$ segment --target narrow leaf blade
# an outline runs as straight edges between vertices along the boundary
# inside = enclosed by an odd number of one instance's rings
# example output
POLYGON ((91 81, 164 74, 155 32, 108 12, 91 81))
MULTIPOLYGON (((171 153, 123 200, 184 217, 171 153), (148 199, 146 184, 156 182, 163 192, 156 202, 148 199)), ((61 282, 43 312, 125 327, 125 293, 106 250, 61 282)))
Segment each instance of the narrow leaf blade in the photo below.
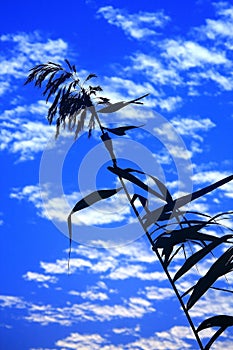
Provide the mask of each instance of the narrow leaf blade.
POLYGON ((72 214, 83 209, 87 208, 97 202, 101 200, 106 199, 114 195, 122 189, 122 187, 119 187, 121 188, 106 190, 101 190, 95 191, 83 198, 75 204, 67 219, 68 228, 70 243, 69 253, 68 262, 68 270, 69 268, 69 264, 71 251, 72 235, 72 222, 71 218, 72 214))
POLYGON ((118 136, 121 136, 126 135, 126 131, 133 129, 142 127, 144 125, 139 126, 125 126, 114 128, 102 128, 118 136))
POLYGON ((201 260, 209 253, 219 245, 231 238, 233 238, 233 235, 227 235, 222 237, 221 237, 212 242, 205 247, 198 251, 188 258, 179 270, 178 270, 173 279, 174 282, 181 277, 187 272, 195 265, 201 260))
POLYGON ((231 247, 221 255, 221 256, 210 268, 206 274, 206 275, 200 278, 194 287, 193 291, 187 303, 187 309, 189 309, 200 299, 202 295, 206 293, 207 291, 218 278, 227 273, 232 269, 232 265, 230 262, 233 256, 233 247, 231 247))

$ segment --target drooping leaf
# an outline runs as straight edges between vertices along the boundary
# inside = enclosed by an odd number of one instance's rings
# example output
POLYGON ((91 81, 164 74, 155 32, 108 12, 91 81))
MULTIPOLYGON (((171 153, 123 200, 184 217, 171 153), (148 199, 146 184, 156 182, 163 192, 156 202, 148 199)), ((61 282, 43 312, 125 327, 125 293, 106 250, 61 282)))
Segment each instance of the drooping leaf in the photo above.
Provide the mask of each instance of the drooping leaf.
POLYGON ((209 253, 218 246, 224 242, 227 242, 228 240, 233 238, 233 235, 225 235, 225 236, 218 238, 200 250, 190 256, 185 262, 179 270, 178 270, 173 279, 174 282, 187 272, 201 260, 209 253))
POLYGON ((202 189, 181 197, 165 205, 146 214, 143 218, 144 221, 145 219, 145 226, 147 227, 151 225, 153 223, 160 220, 168 220, 171 216, 176 209, 178 209, 194 200, 210 192, 227 183, 233 179, 233 175, 231 175, 221 180, 202 189))
POLYGON ((121 136, 126 135, 126 131, 133 129, 142 127, 143 125, 139 126, 125 126, 114 128, 108 128, 104 127, 103 129, 104 129, 118 136, 121 136))
POLYGON ((207 291, 218 278, 226 274, 232 270, 233 268, 233 263, 231 262, 233 258, 233 247, 230 247, 227 251, 220 256, 216 262, 212 265, 208 271, 205 276, 201 277, 196 284, 193 289, 193 291, 187 303, 187 309, 189 309, 199 300, 201 296, 207 292, 207 291))
POLYGON ((89 74, 85 80, 86 81, 87 81, 95 77, 97 77, 97 75, 93 73, 92 73, 90 74, 89 74))
POLYGON ((165 185, 157 178, 145 172, 130 168, 128 168, 124 170, 127 170, 129 172, 134 172, 145 175, 151 178, 155 183, 158 187, 163 196, 163 199, 166 200, 167 203, 173 203, 173 200, 171 195, 169 191, 165 185))
POLYGON ((207 319, 202 322, 197 329, 197 332, 212 327, 220 327, 220 329, 214 334, 206 345, 205 348, 205 350, 209 350, 212 345, 215 341, 228 327, 233 326, 233 317, 228 315, 218 315, 207 319))
POLYGON ((127 102, 123 101, 117 102, 113 104, 109 104, 109 105, 97 111, 99 113, 112 113, 117 111, 125 107, 130 104, 134 103, 138 103, 137 101, 149 95, 150 94, 146 94, 136 99, 128 101, 127 102))
POLYGON ((72 225, 71 216, 76 212, 84 209, 89 207, 95 203, 104 199, 106 199, 114 195, 119 192, 122 188, 122 187, 115 189, 101 190, 95 191, 78 201, 73 208, 69 215, 67 220, 70 242, 70 246, 68 264, 68 269, 69 267, 69 263, 71 250, 72 234, 72 225))
POLYGON ((159 193, 154 190, 139 179, 133 175, 129 173, 126 169, 124 169, 117 167, 110 167, 109 165, 108 170, 117 175, 121 178, 123 178, 131 182, 145 190, 147 192, 149 192, 159 198, 163 200, 164 200, 163 196, 159 193))

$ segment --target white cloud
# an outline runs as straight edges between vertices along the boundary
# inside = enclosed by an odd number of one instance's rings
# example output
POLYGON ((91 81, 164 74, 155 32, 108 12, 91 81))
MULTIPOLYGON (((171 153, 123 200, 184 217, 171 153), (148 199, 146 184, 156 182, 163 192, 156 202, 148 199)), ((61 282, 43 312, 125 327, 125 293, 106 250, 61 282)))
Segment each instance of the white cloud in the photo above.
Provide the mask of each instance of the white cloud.
POLYGON ((174 293, 173 289, 164 287, 152 286, 147 286, 144 291, 140 292, 144 295, 149 299, 154 300, 164 300, 175 296, 174 293))
POLYGON ((75 291, 73 290, 69 292, 70 295, 79 296, 83 299, 88 299, 93 301, 96 300, 101 300, 101 301, 109 299, 108 295, 106 293, 100 292, 98 287, 94 286, 91 288, 89 288, 85 291, 81 292, 75 291))
POLYGON ((40 152, 46 149, 48 142, 54 135, 54 129, 49 126, 41 122, 35 121, 35 122, 24 119, 12 118, 2 122, 2 128, 0 136, 0 140, 1 144, 0 150, 6 150, 11 153, 15 154, 19 154, 18 160, 21 161, 31 160, 34 159, 36 153, 40 152))
POLYGON ((170 350, 191 349, 192 345, 186 340, 192 340, 193 336, 191 331, 188 327, 180 326, 176 326, 164 332, 156 332, 154 336, 147 338, 141 338, 127 345, 126 349, 139 349, 144 350, 155 349, 164 350, 168 349, 170 350))
POLYGON ((34 33, 5 34, 0 36, 0 45, 4 48, 5 42, 8 46, 9 43, 14 45, 14 48, 10 54, 5 51, 5 55, 6 56, 2 55, 1 60, 0 72, 0 76, 12 77, 17 78, 24 78, 29 70, 36 64, 43 62, 52 61, 60 62, 66 58, 68 49, 68 45, 64 40, 60 39, 42 39, 38 33, 34 31, 34 33))
MULTIPOLYGON (((194 174, 192 177, 194 184, 198 184, 199 186, 203 184, 211 184, 223 179, 227 176, 232 175, 227 172, 215 170, 211 170, 207 171, 200 171, 194 174)), ((232 198, 233 188, 233 181, 231 181, 221 186, 214 192, 216 195, 216 191, 218 191, 218 195, 225 194, 223 195, 229 198, 232 198)))
POLYGON ((190 136, 200 141, 203 141, 203 137, 199 135, 202 132, 206 132, 210 130, 211 128, 215 127, 215 125, 209 118, 205 118, 201 119, 201 118, 196 119, 188 117, 189 118, 174 118, 170 121, 178 133, 183 136, 190 136))
POLYGON ((10 85, 11 84, 7 81, 0 81, 0 96, 4 94, 8 89, 9 91, 10 85))
POLYGON ((230 3, 229 5, 227 2, 218 2, 214 3, 214 4, 217 10, 217 19, 206 19, 206 25, 201 26, 198 31, 200 31, 202 35, 207 37, 212 40, 217 40, 221 37, 225 39, 225 40, 230 39, 233 37, 232 27, 233 23, 233 8, 230 3))
POLYGON ((195 42, 191 41, 177 41, 173 39, 166 40, 161 45, 164 51, 163 56, 168 59, 173 61, 176 66, 180 70, 187 70, 194 67, 199 67, 197 66, 203 67, 206 65, 225 65, 231 63, 226 57, 225 53, 218 51, 210 50, 206 47, 202 46, 195 42))
MULTIPOLYGON (((72 209, 77 202, 88 194, 92 192, 91 190, 81 194, 79 192, 75 192, 65 195, 66 194, 56 196, 56 187, 54 184, 54 194, 51 186, 44 184, 43 186, 35 185, 28 185, 21 189, 17 188, 13 189, 9 197, 21 200, 26 200, 32 203, 38 210, 37 214, 42 217, 49 219, 55 222, 67 223, 67 218, 72 209)), ((130 211, 129 207, 127 204, 127 197, 119 193, 113 198, 109 198, 79 212, 78 215, 73 215, 72 222, 77 225, 83 225, 90 226, 106 224, 114 222, 120 222, 126 219, 130 211)))
POLYGON ((100 304, 88 302, 72 304, 69 302, 66 306, 54 307, 50 304, 44 305, 40 303, 38 304, 30 302, 26 302, 21 298, 7 295, 0 295, 0 304, 1 308, 16 308, 21 310, 23 318, 29 322, 38 323, 42 325, 46 325, 54 323, 64 326, 68 326, 80 322, 90 321, 94 322, 101 321, 99 322, 109 321, 116 319, 140 319, 146 314, 154 312, 155 310, 151 302, 141 297, 131 297, 119 303, 104 304, 100 304))
POLYGON ((74 349, 85 350, 90 349, 97 350, 101 348, 103 349, 104 343, 107 341, 103 337, 98 334, 89 334, 71 333, 69 336, 64 339, 60 340, 57 341, 55 345, 60 348, 64 349, 74 349))
POLYGON ((51 276, 42 274, 35 272, 28 271, 27 273, 23 275, 23 277, 25 280, 38 282, 41 283, 49 282, 50 283, 55 283, 57 282, 57 278, 55 276, 51 276))
POLYGON ((25 301, 21 298, 17 296, 4 295, 0 295, 0 303, 2 307, 10 307, 10 308, 14 307, 18 309, 22 309, 26 307, 26 305, 25 301))
POLYGON ((157 104, 160 108, 165 110, 169 112, 173 111, 181 105, 182 99, 180 96, 171 96, 164 99, 158 99, 157 104))
MULTIPOLYGON (((132 244, 109 250, 98 249, 81 246, 72 250, 72 256, 78 255, 78 257, 71 258, 70 263, 71 271, 72 273, 85 270, 94 274, 100 274, 102 280, 123 280, 131 278, 135 278, 144 281, 155 280, 162 281, 166 280, 166 276, 160 269, 156 257, 152 251, 145 247, 145 244, 134 242, 132 244), (153 264, 153 270, 151 273, 151 264, 153 264)), ((46 274, 67 274, 67 260, 60 259, 55 262, 41 262, 41 267, 46 274)))
POLYGON ((167 84, 176 86, 182 84, 182 79, 179 74, 177 70, 173 68, 163 64, 163 63, 153 56, 139 52, 133 56, 131 58, 133 64, 128 68, 129 70, 134 69, 134 70, 143 72, 152 83, 152 80, 154 84, 158 83, 163 85, 167 85, 167 84))
POLYGON ((135 265, 131 264, 133 265, 128 265, 124 266, 124 265, 118 267, 112 270, 106 277, 107 278, 114 280, 124 280, 130 278, 137 278, 143 281, 148 281, 153 280, 162 281, 166 280, 166 277, 164 273, 159 271, 151 272, 146 271, 146 268, 141 265, 135 265))
POLYGON ((164 15, 165 14, 161 11, 155 13, 149 12, 145 12, 139 11, 141 12, 133 14, 129 14, 124 10, 117 9, 110 6, 101 7, 97 12, 107 20, 109 24, 114 25, 122 29, 126 34, 135 39, 142 39, 146 37, 156 35, 155 28, 162 28, 169 21, 169 17, 164 15))
POLYGON ((122 328, 114 328, 112 329, 113 333, 118 334, 122 336, 123 335, 130 335, 139 336, 139 333, 138 333, 140 330, 140 325, 136 325, 134 328, 130 328, 126 327, 122 328))
POLYGON ((206 318, 210 317, 214 315, 229 315, 230 310, 232 310, 233 308, 232 293, 228 293, 216 290, 210 289, 209 289, 207 293, 196 303, 190 311, 190 315, 193 317, 197 317, 206 318), (213 303, 213 300, 217 300, 218 302, 213 303))
POLYGON ((233 88, 233 78, 231 73, 229 76, 227 71, 227 75, 224 75, 218 72, 219 71, 215 71, 212 69, 201 72, 197 73, 199 74, 194 73, 189 76, 195 81, 199 81, 199 84, 201 84, 201 82, 205 80, 209 80, 217 83, 223 90, 227 91, 231 91, 233 88))

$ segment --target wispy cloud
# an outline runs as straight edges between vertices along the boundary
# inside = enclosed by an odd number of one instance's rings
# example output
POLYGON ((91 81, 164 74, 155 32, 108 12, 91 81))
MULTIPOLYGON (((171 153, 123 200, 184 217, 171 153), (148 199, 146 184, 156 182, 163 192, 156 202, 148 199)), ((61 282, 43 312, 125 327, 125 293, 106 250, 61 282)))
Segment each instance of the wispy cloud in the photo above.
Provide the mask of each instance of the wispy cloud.
MULTIPOLYGON (((36 281, 34 282, 45 284, 43 283, 55 283, 57 282, 57 278, 55 276, 51 276, 42 274, 35 272, 28 271, 27 273, 23 275, 23 278, 28 281, 36 281)), ((46 285, 47 288, 47 284, 46 285)))
POLYGON ((154 84, 158 83, 162 85, 168 84, 174 86, 182 84, 182 79, 178 71, 173 68, 166 65, 161 61, 161 59, 151 55, 142 53, 143 52, 139 52, 131 56, 132 65, 127 69, 133 69, 137 71, 142 71, 147 77, 151 82, 152 80, 154 84))
MULTIPOLYGON (((67 223, 67 217, 76 203, 82 198, 94 190, 86 190, 85 193, 75 192, 68 194, 63 193, 62 197, 60 194, 56 195, 56 185, 52 186, 48 184, 43 184, 39 185, 30 185, 26 186, 21 189, 17 188, 13 188, 9 198, 20 200, 26 200, 32 203, 37 209, 37 214, 42 217, 57 222, 67 223)), ((79 212, 78 215, 74 215, 73 223, 77 225, 88 225, 92 226, 124 221, 130 212, 126 197, 124 195, 118 194, 113 198, 109 198, 79 212)))
MULTIPOLYGON (((60 348, 64 349, 78 349, 82 350, 89 349, 97 350, 101 348, 104 349, 104 344, 108 341, 104 338, 98 334, 93 333, 91 334, 82 334, 75 332, 77 333, 71 333, 70 335, 63 339, 57 341, 55 345, 60 348)), ((117 349, 117 346, 113 348, 117 349)))
MULTIPOLYGON (((198 30, 202 35, 207 37, 212 40, 217 40, 220 38, 224 38, 225 40, 230 39, 233 37, 232 27, 233 23, 233 8, 230 3, 224 2, 217 2, 214 4, 215 6, 218 18, 216 19, 211 19, 207 18, 206 21, 206 25, 204 25, 198 30)), ((227 40, 226 43, 227 45, 227 40)))
POLYGON ((33 33, 4 34, 0 36, 0 47, 5 51, 5 55, 1 57, 0 77, 5 77, 24 78, 26 75, 29 69, 31 69, 33 65, 46 61, 53 60, 59 62, 65 58, 67 54, 68 48, 68 44, 63 40, 61 38, 57 39, 43 39, 37 31, 33 33), (9 45, 9 44, 13 45, 14 49, 10 52, 4 49, 5 45, 9 45))
POLYGON ((200 133, 209 131, 212 128, 216 126, 209 118, 194 118, 186 117, 188 118, 179 117, 181 118, 176 117, 171 120, 171 122, 175 129, 180 135, 184 136, 188 136, 202 142, 203 138, 200 134, 200 133))
POLYGON ((98 14, 100 14, 107 20, 109 24, 114 25, 122 29, 126 34, 135 39, 142 39, 149 36, 156 35, 155 29, 162 28, 169 20, 169 16, 165 15, 162 10, 154 13, 150 12, 144 12, 140 11, 139 13, 131 14, 127 13, 127 11, 112 7, 113 6, 106 6, 102 7, 98 10, 98 14))
POLYGON ((43 305, 29 302, 25 302, 22 298, 5 295, 0 295, 0 304, 1 308, 6 308, 13 307, 21 309, 24 314, 24 319, 30 322, 37 323, 44 325, 55 323, 65 326, 69 326, 76 323, 80 322, 94 321, 92 322, 101 321, 101 322, 119 318, 134 319, 142 318, 145 314, 150 313, 155 311, 155 309, 150 301, 147 300, 140 297, 131 297, 128 299, 124 299, 122 303, 118 304, 100 304, 88 302, 72 304, 62 307, 55 307, 51 305, 43 305))
POLYGON ((203 67, 207 65, 215 65, 230 64, 230 61, 226 57, 225 52, 217 52, 192 41, 179 41, 173 39, 164 41, 161 45, 164 51, 163 56, 174 62, 174 64, 180 70, 185 70, 189 69, 193 67, 199 67, 199 66, 203 67))
POLYGON ((45 124, 41 122, 36 122, 30 121, 23 119, 16 118, 14 119, 9 119, 1 123, 2 127, 0 138, 1 145, 0 150, 6 150, 9 152, 19 156, 17 160, 20 161, 26 161, 34 159, 36 154, 45 150, 49 140, 54 136, 54 129, 45 124))

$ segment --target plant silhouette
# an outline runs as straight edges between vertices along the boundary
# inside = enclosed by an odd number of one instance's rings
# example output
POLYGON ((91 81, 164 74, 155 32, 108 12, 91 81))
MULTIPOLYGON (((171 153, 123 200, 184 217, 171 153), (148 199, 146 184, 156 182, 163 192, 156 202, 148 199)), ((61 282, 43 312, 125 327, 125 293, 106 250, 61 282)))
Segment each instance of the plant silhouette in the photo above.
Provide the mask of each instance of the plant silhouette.
POLYGON ((51 62, 40 64, 31 69, 25 84, 33 82, 39 88, 45 85, 43 93, 47 102, 52 99, 51 105, 48 109, 48 121, 50 125, 56 117, 56 137, 58 137, 61 127, 73 132, 76 139, 84 127, 86 119, 88 118, 88 138, 97 124, 101 133, 101 138, 112 161, 112 166, 106 168, 119 179, 122 187, 115 189, 102 189, 93 192, 76 203, 68 217, 68 226, 70 241, 70 247, 68 263, 69 268, 72 236, 72 223, 71 218, 73 214, 98 202, 115 195, 120 191, 124 191, 130 206, 142 227, 178 299, 197 341, 199 348, 207 350, 227 328, 233 326, 233 315, 214 315, 202 321, 200 325, 195 325, 190 314, 190 310, 201 301, 204 295, 211 289, 220 290, 225 293, 233 293, 226 278, 227 288, 214 286, 215 282, 233 270, 233 233, 231 228, 225 227, 223 219, 229 219, 233 212, 222 212, 212 217, 206 213, 202 213, 181 209, 186 205, 225 184, 233 180, 233 174, 206 187, 184 196, 174 199, 165 185, 157 178, 136 169, 119 167, 112 140, 109 134, 120 136, 126 135, 128 131, 142 126, 127 125, 114 128, 102 125, 99 115, 103 113, 114 113, 131 104, 144 104, 140 101, 149 95, 147 94, 133 100, 113 103, 107 98, 99 95, 102 90, 100 86, 87 85, 97 76, 90 73, 82 83, 77 74, 76 67, 65 60, 67 67, 51 62), (184 291, 180 290, 176 283, 193 270, 200 261, 208 261, 211 254, 213 258, 209 264, 207 272, 199 277, 196 282, 184 291), (151 210, 149 201, 147 198, 148 192, 163 203, 160 207, 151 210), (131 198, 125 183, 129 182, 144 191, 145 195, 135 192, 131 198), (215 235, 208 233, 208 227, 219 227, 229 231, 229 234, 215 235), (208 328, 213 329, 213 333, 205 345, 201 335, 201 331, 208 328), (156 186, 156 190, 140 179, 140 174, 150 178, 156 186), (137 198, 145 214, 141 215, 135 205, 137 198), (181 266, 177 267, 176 260, 178 256, 182 261, 181 266), (220 328, 214 333, 215 326, 220 328))

